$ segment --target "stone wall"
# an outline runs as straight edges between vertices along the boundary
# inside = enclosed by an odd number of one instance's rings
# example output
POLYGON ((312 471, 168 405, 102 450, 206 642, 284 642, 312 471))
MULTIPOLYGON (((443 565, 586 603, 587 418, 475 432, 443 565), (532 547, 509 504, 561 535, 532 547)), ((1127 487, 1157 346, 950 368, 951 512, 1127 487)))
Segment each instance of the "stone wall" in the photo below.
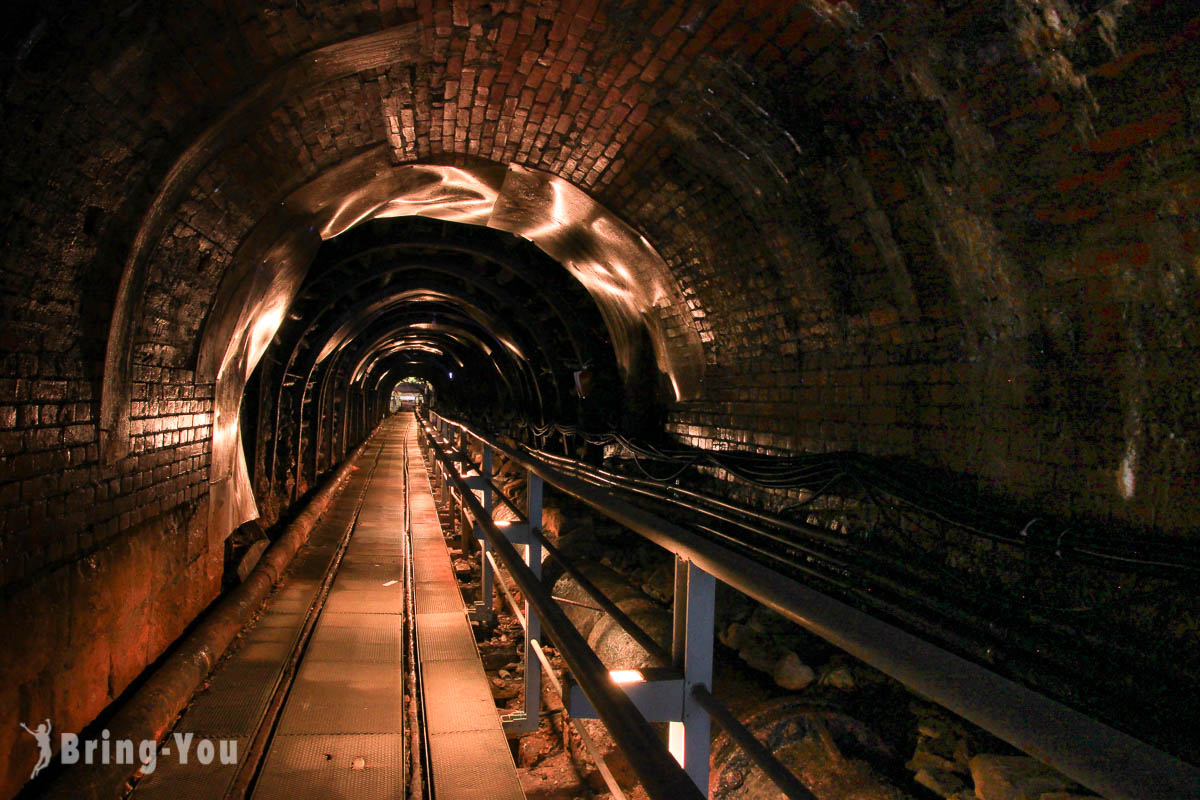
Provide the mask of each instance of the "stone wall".
POLYGON ((648 158, 605 191, 660 243, 684 281, 698 326, 711 332, 705 397, 673 409, 671 431, 704 447, 752 447, 776 451, 848 449, 903 456, 979 477, 984 487, 1060 513, 1184 533, 1195 528, 1193 473, 1200 467, 1189 420, 1197 407, 1197 177, 1192 156, 1196 145, 1197 21, 1184 9, 1158 4, 1082 4, 1076 3, 942 4, 947 12, 902 13, 864 2, 852 30, 818 39, 815 25, 789 56, 742 69, 702 60, 689 73, 725 91, 662 97, 672 120, 644 143, 648 158), (656 180, 652 197, 635 187, 656 180))
POLYGON ((219 591, 223 566, 223 541, 210 542, 207 533, 207 499, 182 502, 91 547, 82 555, 62 559, 32 576, 7 585, 0 606, 0 634, 5 651, 0 678, 0 749, 8 765, 0 783, 0 796, 10 797, 25 783, 38 756, 36 743, 17 726, 20 721, 32 726, 49 717, 56 733, 81 731, 167 648, 219 591))

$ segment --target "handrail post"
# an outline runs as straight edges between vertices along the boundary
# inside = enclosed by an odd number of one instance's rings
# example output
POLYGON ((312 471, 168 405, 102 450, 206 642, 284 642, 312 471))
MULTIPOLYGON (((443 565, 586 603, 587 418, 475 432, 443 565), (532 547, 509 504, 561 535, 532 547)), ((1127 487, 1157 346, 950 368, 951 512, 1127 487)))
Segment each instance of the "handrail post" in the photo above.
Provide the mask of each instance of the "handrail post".
MULTIPOLYGON (((445 465, 438 462, 435 472, 435 476, 437 481, 437 495, 436 499, 439 504, 444 503, 445 501, 449 483, 445 465)), ((437 435, 440 440, 445 437, 446 422, 439 418, 438 425, 437 435)))
MULTIPOLYGON (((540 620, 529 599, 525 598, 526 633, 525 640, 524 705, 526 716, 525 727, 536 731, 540 721, 541 699, 541 671, 532 642, 541 639, 540 620)), ((543 480, 531 471, 527 471, 526 517, 530 529, 540 529, 542 521, 543 480)), ((526 546, 525 561, 540 582, 542 574, 542 548, 536 536, 530 535, 526 546)))
POLYGON ((433 479, 431 489, 433 489, 433 501, 438 504, 442 503, 443 484, 442 479, 442 472, 444 468, 439 462, 434 461, 433 466, 433 479))
POLYGON ((469 559, 475 545, 473 538, 473 527, 468 512, 465 501, 460 504, 458 523, 458 529, 460 538, 459 547, 463 558, 469 559))
POLYGON ((691 562, 676 555, 675 566, 675 590, 673 608, 674 625, 672 647, 672 656, 675 667, 683 670, 684 682, 682 722, 669 722, 669 749, 699 789, 706 794, 708 789, 710 744, 710 721, 708 713, 696 702, 691 689, 698 684, 711 689, 715 619, 715 578, 691 562))
MULTIPOLYGON (((493 584, 493 572, 487 554, 491 547, 480 523, 477 519, 474 523, 474 533, 480 545, 479 554, 481 569, 479 600, 476 604, 474 617, 478 619, 491 619, 493 612, 494 589, 493 584)), ((482 478, 483 508, 489 520, 492 518, 493 504, 491 484, 492 476, 493 452, 491 446, 482 442, 482 461, 480 468, 482 478)))
MULTIPOLYGON (((541 671, 533 643, 541 639, 541 626, 539 617, 529 598, 524 598, 524 610, 525 643, 524 647, 523 710, 506 717, 505 728, 508 733, 521 734, 535 731, 539 728, 541 705, 541 671)), ((541 527, 543 484, 542 478, 527 470, 527 491, 524 524, 504 526, 502 533, 512 542, 525 541, 524 563, 540 583, 542 576, 542 547, 535 530, 541 527)))

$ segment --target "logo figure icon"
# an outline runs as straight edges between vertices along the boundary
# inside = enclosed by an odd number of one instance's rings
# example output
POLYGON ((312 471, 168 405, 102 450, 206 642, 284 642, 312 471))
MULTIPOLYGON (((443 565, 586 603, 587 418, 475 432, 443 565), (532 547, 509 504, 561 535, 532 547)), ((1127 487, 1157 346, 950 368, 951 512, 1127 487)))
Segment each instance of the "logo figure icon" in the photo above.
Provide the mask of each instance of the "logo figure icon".
POLYGON ((52 726, 48 718, 37 726, 36 730, 32 730, 23 722, 19 723, 20 727, 34 737, 40 750, 40 756, 34 767, 30 777, 31 781, 43 769, 49 764, 52 756, 52 750, 50 736, 52 726))

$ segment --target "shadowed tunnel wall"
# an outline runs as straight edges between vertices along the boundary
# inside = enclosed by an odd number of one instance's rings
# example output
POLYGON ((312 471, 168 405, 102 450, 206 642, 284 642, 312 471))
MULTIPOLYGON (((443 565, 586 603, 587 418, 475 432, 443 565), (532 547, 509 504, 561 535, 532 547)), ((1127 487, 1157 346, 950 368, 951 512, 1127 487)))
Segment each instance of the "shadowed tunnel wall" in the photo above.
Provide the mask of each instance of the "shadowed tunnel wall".
MULTIPOLYGON (((1190 4, 1144 0, 953 0, 753 2, 309 2, 301 3, 10 3, 4 12, 0 428, 0 627, 0 757, 8 765, 0 796, 16 792, 37 756, 17 722, 52 717, 57 730, 79 730, 125 689, 219 592, 225 538, 249 508, 238 495, 236 414, 220 419, 285 321, 315 254, 361 220, 415 213, 515 232, 499 201, 540 204, 552 225, 538 245, 597 300, 608 289, 655 288, 599 311, 606 332, 647 336, 664 383, 668 433, 703 447, 743 446, 781 452, 848 449, 910 458, 972 478, 1000 495, 1077 520, 1189 537, 1196 527, 1200 190, 1200 21, 1190 4), (535 173, 566 187, 553 197, 503 183, 535 173), (442 196, 429 171, 471 175, 468 192, 442 196), (595 242, 581 245, 572 224, 584 219, 595 242), (569 195, 593 210, 553 202, 569 195)), ((547 355, 547 368, 565 381, 573 366, 547 355)), ((345 435, 324 466, 355 443, 345 435)))

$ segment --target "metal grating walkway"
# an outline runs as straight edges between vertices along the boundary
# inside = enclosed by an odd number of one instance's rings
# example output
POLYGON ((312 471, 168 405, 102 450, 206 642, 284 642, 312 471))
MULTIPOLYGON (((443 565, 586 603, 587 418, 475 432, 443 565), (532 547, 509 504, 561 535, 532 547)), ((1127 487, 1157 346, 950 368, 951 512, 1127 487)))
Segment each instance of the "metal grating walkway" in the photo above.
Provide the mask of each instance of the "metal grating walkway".
POLYGON ((478 652, 442 533, 420 447, 414 436, 408 443, 410 467, 410 506, 415 572, 414 584, 418 654, 421 665, 422 695, 431 780, 436 800, 524 800, 524 796, 478 652))
POLYGON ((403 664, 402 653, 404 561, 403 425, 392 420, 382 436, 382 447, 351 537, 284 706, 252 796, 257 800, 296 800, 300 798, 386 798, 403 796, 404 788, 403 761, 403 664))
POLYGON ((194 755, 187 764, 181 764, 177 754, 170 753, 174 736, 164 741, 155 770, 138 782, 132 794, 133 800, 220 800, 229 791, 278 686, 320 589, 321 580, 347 531, 354 523, 358 500, 367 488, 370 465, 381 455, 385 439, 370 446, 361 456, 361 463, 310 534, 308 541, 296 554, 284 583, 273 593, 258 620, 241 635, 232 654, 223 659, 204 690, 196 695, 175 727, 175 732, 194 735, 194 740, 235 740, 239 764, 199 763, 194 755))
POLYGON ((408 453, 414 561, 417 651, 423 677, 422 698, 433 800, 523 800, 524 796, 480 660, 440 527, 411 414, 388 420, 345 487, 315 528, 259 619, 248 629, 174 728, 200 739, 237 741, 239 762, 244 761, 275 694, 287 692, 260 765, 180 762, 166 752, 173 740, 168 736, 156 770, 137 783, 132 800, 224 800, 236 784, 258 770, 250 791, 255 800, 356 799, 368 800, 405 797, 404 688, 404 455, 408 453), (286 667, 308 623, 312 631, 289 687, 286 667), (352 529, 323 605, 320 601, 322 581, 352 529))

